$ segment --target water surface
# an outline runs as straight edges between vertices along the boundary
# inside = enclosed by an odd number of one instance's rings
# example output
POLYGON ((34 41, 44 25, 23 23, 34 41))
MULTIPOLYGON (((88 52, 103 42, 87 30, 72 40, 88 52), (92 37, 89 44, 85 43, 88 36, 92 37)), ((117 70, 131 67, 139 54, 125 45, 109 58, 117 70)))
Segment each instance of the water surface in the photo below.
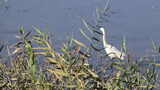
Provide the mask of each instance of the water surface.
MULTIPOLYGON (((26 30, 30 31, 32 30, 32 26, 35 25, 41 28, 45 31, 54 33, 56 40, 61 41, 65 40, 65 37, 72 34, 73 33, 77 39, 83 39, 79 33, 79 28, 83 26, 82 25, 80 18, 83 17, 89 21, 93 21, 95 17, 95 9, 97 8, 101 8, 105 6, 106 0, 8 0, 7 2, 3 3, 0 7, 0 40, 4 40, 13 41, 13 37, 17 34, 18 27, 22 25, 26 28, 26 30)), ((117 13, 111 15, 111 17, 109 17, 109 22, 106 22, 106 26, 109 31, 109 36, 108 36, 111 43, 118 47, 123 36, 127 37, 127 42, 128 46, 132 52, 137 53, 142 53, 146 52, 150 47, 151 49, 151 41, 152 39, 159 43, 160 33, 160 17, 159 19, 160 13, 160 1, 158 0, 112 0, 111 8, 111 12, 112 11, 117 13)))

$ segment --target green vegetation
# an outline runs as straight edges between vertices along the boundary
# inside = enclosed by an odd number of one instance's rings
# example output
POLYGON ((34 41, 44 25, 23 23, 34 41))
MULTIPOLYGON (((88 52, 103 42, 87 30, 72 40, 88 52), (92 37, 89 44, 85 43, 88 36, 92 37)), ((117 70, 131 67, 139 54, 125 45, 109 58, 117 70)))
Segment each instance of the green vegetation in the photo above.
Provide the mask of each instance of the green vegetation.
MULTIPOLYGON (((63 47, 59 47, 60 49, 55 48, 55 44, 51 42, 53 41, 50 35, 42 32, 38 28, 34 27, 35 32, 25 32, 23 27, 20 28, 17 42, 12 45, 7 45, 1 44, 0 49, 0 90, 151 90, 155 89, 160 88, 159 67, 160 65, 157 57, 160 51, 159 47, 153 40, 152 43, 155 53, 154 55, 144 56, 137 58, 133 58, 131 54, 128 53, 128 49, 127 47, 125 38, 123 38, 122 43, 122 48, 121 50, 125 52, 127 56, 125 60, 111 60, 102 52, 104 48, 101 45, 99 36, 96 27, 91 25, 83 19, 82 19, 85 29, 81 28, 80 31, 83 36, 89 41, 89 45, 85 44, 78 40, 74 38, 70 38, 67 42, 63 43, 63 47), (87 29, 89 33, 86 32, 87 29)), ((100 26, 102 21, 103 23, 104 16, 99 14, 104 14, 108 13, 108 7, 109 1, 106 6, 103 10, 98 9, 96 10, 97 20, 96 24, 100 26)))
MULTIPOLYGON (((19 32, 19 36, 17 36, 19 40, 15 44, 8 47, 8 51, 10 54, 7 59, 8 64, 1 62, 0 65, 0 86, 1 90, 64 90, 62 89, 71 90, 75 90, 79 89, 84 90, 139 90, 147 90, 159 88, 159 79, 158 74, 159 68, 158 70, 159 65, 154 58, 144 57, 136 59, 131 58, 128 54, 127 59, 123 61, 115 60, 111 60, 106 57, 102 58, 102 54, 98 51, 94 50, 91 46, 85 44, 73 38, 67 41, 69 42, 64 43, 60 50, 56 50, 49 35, 40 31, 39 29, 35 27, 35 33, 25 32, 24 28, 20 28, 19 32), (96 58, 99 62, 103 59, 103 63, 95 63, 92 61, 96 58)), ((1 54, 2 54, 4 50, 1 50, 1 54)), ((125 46, 124 42, 122 46, 125 46)))

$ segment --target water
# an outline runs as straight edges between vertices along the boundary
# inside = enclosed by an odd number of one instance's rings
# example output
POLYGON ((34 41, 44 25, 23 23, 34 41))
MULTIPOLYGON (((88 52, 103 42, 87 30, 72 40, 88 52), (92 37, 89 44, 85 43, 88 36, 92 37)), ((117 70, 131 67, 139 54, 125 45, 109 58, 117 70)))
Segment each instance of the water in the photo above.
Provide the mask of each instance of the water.
MULTIPOLYGON (((95 17, 95 10, 97 7, 101 8, 105 6, 105 4, 106 0, 9 0, 6 2, 0 6, 0 40, 4 40, 13 41, 14 36, 17 34, 18 27, 22 25, 26 28, 26 30, 30 31, 32 30, 32 26, 35 25, 41 28, 45 31, 51 32, 55 35, 55 39, 59 41, 61 41, 65 40, 67 36, 72 34, 78 39, 83 39, 79 33, 79 28, 82 27, 82 22, 81 24, 80 18, 83 17, 90 21, 93 21, 95 17)), ((108 36, 111 43, 118 47, 123 36, 127 37, 127 41, 128 47, 129 47, 131 52, 138 53, 142 53, 146 52, 150 47, 151 49, 151 41, 152 39, 159 43, 160 33, 160 17, 159 19, 160 13, 160 1, 158 0, 112 0, 111 10, 116 13, 111 15, 111 17, 109 17, 109 22, 106 23, 106 27, 108 28, 109 32, 109 36, 108 36)))

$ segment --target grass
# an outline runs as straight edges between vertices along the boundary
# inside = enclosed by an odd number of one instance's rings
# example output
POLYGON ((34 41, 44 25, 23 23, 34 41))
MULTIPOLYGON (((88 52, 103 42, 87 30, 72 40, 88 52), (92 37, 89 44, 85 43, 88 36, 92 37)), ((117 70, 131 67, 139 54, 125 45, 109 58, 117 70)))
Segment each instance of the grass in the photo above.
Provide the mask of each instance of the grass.
POLYGON ((53 41, 50 35, 43 32, 37 27, 32 27, 36 32, 26 32, 22 26, 19 30, 19 34, 16 36, 18 40, 15 44, 9 45, 1 44, 0 49, 0 89, 3 90, 152 90, 160 88, 159 68, 160 64, 159 63, 159 58, 155 56, 159 54, 159 46, 152 40, 153 50, 155 51, 155 55, 142 56, 138 58, 134 58, 131 54, 128 54, 128 48, 127 48, 125 36, 122 41, 121 50, 125 52, 129 56, 127 56, 126 60, 122 61, 118 60, 112 60, 107 57, 103 52, 103 48, 100 42, 100 39, 97 30, 96 32, 97 27, 101 26, 105 17, 108 13, 110 0, 109 1, 103 10, 97 9, 96 12, 97 17, 96 21, 96 25, 94 26, 90 24, 83 19, 82 19, 85 29, 81 28, 80 32, 85 38, 85 39, 89 41, 89 45, 82 42, 71 37, 67 42, 63 43, 63 45, 60 49, 54 48, 55 44, 51 42, 53 41), (88 30, 88 34, 86 31, 84 30, 88 30))
MULTIPOLYGON (((3 90, 60 90, 64 89, 69 90, 75 90, 79 89, 88 90, 136 90, 149 90, 159 88, 159 74, 158 64, 154 58, 144 57, 137 59, 132 58, 129 54, 128 57, 125 61, 113 60, 108 59, 107 57, 103 58, 101 54, 90 46, 88 46, 81 42, 75 39, 71 38, 68 42, 64 43, 60 50, 56 51, 53 44, 52 44, 50 36, 45 33, 41 32, 38 28, 34 27, 36 33, 25 32, 24 28, 20 28, 19 32, 19 36, 17 36, 19 40, 14 44, 10 46, 8 52, 12 53, 7 57, 11 57, 7 60, 8 64, 1 62, 0 65, 0 89, 3 90), (104 62, 95 64, 90 62, 94 58, 104 62), (92 53, 97 53, 95 54, 92 53)), ((1 53, 5 52, 1 49, 1 53)), ((123 41, 123 47, 125 45, 123 41)), ((2 47, 6 48, 7 46, 2 47)))

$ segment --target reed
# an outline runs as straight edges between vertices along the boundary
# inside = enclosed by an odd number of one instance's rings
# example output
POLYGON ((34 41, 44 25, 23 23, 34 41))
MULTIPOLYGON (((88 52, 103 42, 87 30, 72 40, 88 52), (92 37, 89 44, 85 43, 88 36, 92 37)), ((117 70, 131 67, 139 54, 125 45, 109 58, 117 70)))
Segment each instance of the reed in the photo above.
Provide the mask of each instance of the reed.
MULTIPOLYGON (((38 28, 34 27, 36 33, 25 32, 24 28, 20 28, 18 38, 18 42, 8 47, 12 55, 7 55, 12 59, 7 61, 11 64, 6 64, 2 62, 0 64, 0 86, 1 90, 56 90, 60 90, 64 89, 69 90, 81 89, 86 90, 90 89, 93 90, 99 89, 100 90, 132 90, 130 89, 142 90, 155 89, 159 87, 159 80, 158 75, 159 71, 158 67, 158 63, 154 62, 157 60, 152 60, 152 58, 144 58, 134 59, 128 56, 128 58, 124 61, 111 60, 105 57, 103 63, 98 65, 90 62, 93 58, 97 58, 98 61, 102 58, 100 54, 93 55, 92 52, 97 52, 90 46, 88 46, 81 42, 73 38, 67 41, 69 42, 64 43, 60 50, 56 51, 53 44, 52 44, 50 36, 45 33, 41 32, 38 28), (41 64, 37 62, 42 62, 41 64), (99 67, 95 67, 95 65, 99 67)), ((127 46, 124 44, 123 42, 123 46, 127 46)), ((126 47, 122 47, 126 50, 126 47)))

